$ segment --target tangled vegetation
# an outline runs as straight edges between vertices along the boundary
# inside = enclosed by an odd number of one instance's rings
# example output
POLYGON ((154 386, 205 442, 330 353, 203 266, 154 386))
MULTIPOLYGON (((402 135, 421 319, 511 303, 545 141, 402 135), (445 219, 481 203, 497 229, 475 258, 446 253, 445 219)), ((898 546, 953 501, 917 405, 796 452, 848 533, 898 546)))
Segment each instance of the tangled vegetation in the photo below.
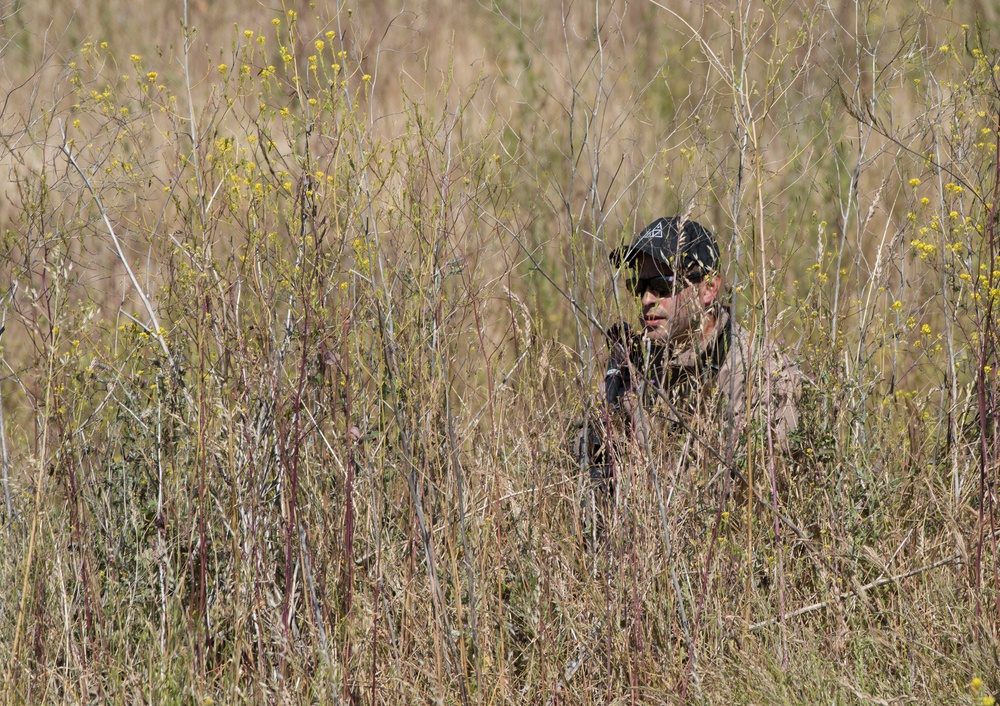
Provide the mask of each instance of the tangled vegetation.
MULTIPOLYGON (((703 703, 991 703, 999 683, 997 562, 998 388, 1000 61, 990 9, 941 2, 539 3, 284 3, 278 10, 232 2, 136 3, 100 0, 82 8, 46 0, 5 5, 0 30, 0 161, 5 179, 0 207, 0 445, 4 499, 0 515, 0 657, 4 702, 703 703), (688 213, 718 234, 736 316, 785 346, 806 375, 805 411, 775 512, 722 492, 720 463, 632 465, 603 549, 588 552, 581 517, 586 478, 569 445, 604 370, 603 326, 636 314, 606 255, 656 215, 688 213)), ((767 447, 752 440, 742 461, 762 494, 777 486, 767 447)))

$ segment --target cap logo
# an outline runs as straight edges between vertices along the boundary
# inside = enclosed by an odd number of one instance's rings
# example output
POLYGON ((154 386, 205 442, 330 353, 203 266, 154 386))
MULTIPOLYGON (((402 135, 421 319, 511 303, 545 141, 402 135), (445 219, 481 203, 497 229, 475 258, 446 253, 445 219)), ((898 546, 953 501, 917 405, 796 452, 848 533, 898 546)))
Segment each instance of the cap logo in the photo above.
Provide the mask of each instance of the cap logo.
POLYGON ((644 240, 653 240, 657 238, 662 237, 663 231, 662 223, 657 223, 654 229, 647 232, 644 236, 644 240))
POLYGON ((632 265, 639 255, 645 252, 655 260, 674 269, 694 265, 706 270, 714 268, 718 255, 718 248, 711 233, 699 224, 681 217, 664 217, 656 220, 639 233, 631 244, 625 245, 609 254, 612 263, 618 266, 627 264, 632 265))

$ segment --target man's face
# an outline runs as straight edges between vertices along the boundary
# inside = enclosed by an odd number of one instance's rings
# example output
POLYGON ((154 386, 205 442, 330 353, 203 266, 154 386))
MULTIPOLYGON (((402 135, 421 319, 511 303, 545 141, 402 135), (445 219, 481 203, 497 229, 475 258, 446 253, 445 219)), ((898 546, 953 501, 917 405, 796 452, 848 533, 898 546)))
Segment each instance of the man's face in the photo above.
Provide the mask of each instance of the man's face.
MULTIPOLYGON (((671 293, 668 287, 664 292, 664 281, 657 280, 658 287, 648 287, 640 295, 644 332, 648 339, 663 344, 670 342, 681 343, 690 340, 700 323, 706 308, 714 298, 717 287, 712 286, 711 279, 692 285, 682 278, 678 278, 671 293)), ((637 277, 641 280, 660 277, 672 277, 673 273, 664 265, 660 265, 651 257, 643 253, 638 256, 635 264, 637 277)))

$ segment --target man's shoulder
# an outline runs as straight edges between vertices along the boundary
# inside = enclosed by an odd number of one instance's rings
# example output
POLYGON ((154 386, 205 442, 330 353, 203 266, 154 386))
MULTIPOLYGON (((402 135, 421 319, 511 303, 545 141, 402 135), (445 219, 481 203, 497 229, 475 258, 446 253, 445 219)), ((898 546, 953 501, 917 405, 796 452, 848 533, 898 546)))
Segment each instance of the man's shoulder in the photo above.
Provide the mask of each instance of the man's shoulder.
POLYGON ((729 351, 723 367, 731 369, 735 367, 742 369, 752 365, 762 365, 774 372, 798 377, 798 368, 783 346, 764 332, 754 333, 745 326, 731 318, 729 330, 729 351))
POLYGON ((766 330, 755 333, 734 321, 731 326, 729 355, 719 374, 719 386, 721 390, 740 413, 744 408, 748 389, 753 391, 754 407, 761 401, 766 400, 771 410, 771 420, 778 439, 784 443, 790 433, 797 427, 800 414, 799 407, 803 377, 798 367, 780 343, 766 335, 766 330))

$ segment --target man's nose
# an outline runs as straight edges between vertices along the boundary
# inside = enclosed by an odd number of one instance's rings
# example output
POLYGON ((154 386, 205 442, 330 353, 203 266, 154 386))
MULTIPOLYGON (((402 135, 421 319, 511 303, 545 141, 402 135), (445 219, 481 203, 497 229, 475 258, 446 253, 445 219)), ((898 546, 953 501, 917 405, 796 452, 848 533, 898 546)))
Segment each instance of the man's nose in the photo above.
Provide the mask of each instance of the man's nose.
POLYGON ((640 299, 641 303, 645 307, 650 307, 656 304, 657 300, 656 296, 650 289, 646 289, 643 293, 640 299))

